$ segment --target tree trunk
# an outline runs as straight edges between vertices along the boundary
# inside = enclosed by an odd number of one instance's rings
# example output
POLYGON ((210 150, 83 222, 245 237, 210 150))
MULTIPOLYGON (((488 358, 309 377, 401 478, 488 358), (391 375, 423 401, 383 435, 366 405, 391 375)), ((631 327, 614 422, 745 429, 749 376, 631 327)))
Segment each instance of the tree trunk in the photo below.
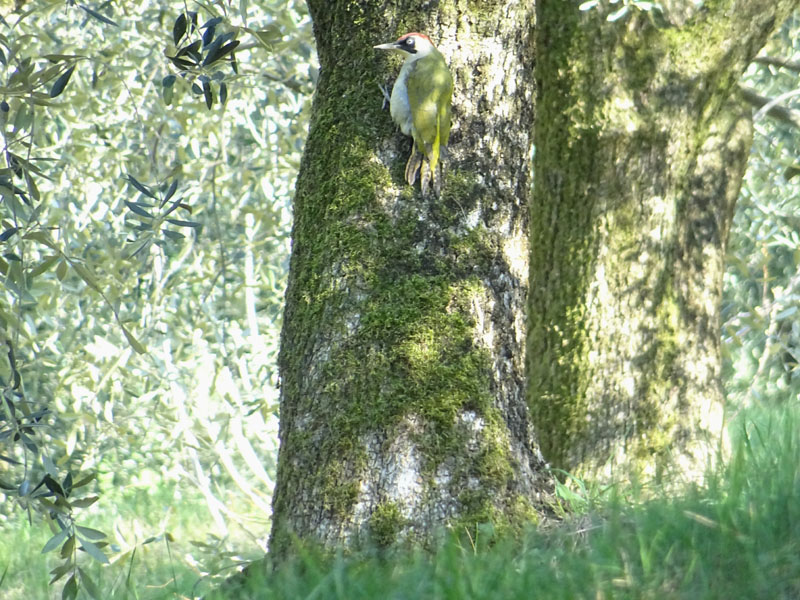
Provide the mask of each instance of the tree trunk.
POLYGON ((527 243, 533 85, 532 3, 482 2, 442 1, 434 13, 421 1, 405 3, 402 12, 381 2, 343 3, 309 0, 321 69, 294 205, 293 244, 279 364, 281 376, 280 448, 270 549, 280 557, 296 538, 329 547, 339 544, 389 544, 399 540, 425 541, 444 526, 471 528, 484 521, 513 525, 537 516, 550 482, 532 433, 523 385, 524 311, 527 276, 527 243), (371 47, 395 39, 407 28, 428 33, 449 62, 455 81, 454 124, 441 199, 424 199, 402 180, 410 143, 392 123, 378 87, 399 72, 399 63, 371 47))
POLYGON ((528 357, 531 413, 546 458, 557 465, 584 474, 622 477, 632 472, 657 477, 671 464, 691 478, 701 474, 721 439, 723 421, 719 339, 721 290, 726 240, 751 141, 750 117, 734 96, 735 82, 776 25, 784 19, 798 0, 707 0, 699 10, 692 2, 668 2, 666 15, 645 13, 633 8, 625 18, 611 23, 605 17, 620 5, 578 12, 571 0, 539 0, 537 8, 538 87, 535 160, 536 183, 532 205, 528 357))

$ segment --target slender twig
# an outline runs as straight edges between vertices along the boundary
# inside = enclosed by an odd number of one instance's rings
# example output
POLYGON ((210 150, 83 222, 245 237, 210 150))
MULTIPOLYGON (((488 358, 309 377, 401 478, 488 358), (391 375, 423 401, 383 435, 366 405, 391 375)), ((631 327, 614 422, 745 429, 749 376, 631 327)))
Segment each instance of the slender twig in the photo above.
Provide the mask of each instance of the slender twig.
POLYGON ((774 66, 779 68, 783 68, 800 73, 800 62, 787 60, 788 59, 766 56, 758 56, 753 61, 753 62, 770 66, 774 66))
POLYGON ((778 104, 786 97, 784 95, 774 99, 760 95, 754 89, 740 85, 739 88, 743 99, 759 110, 754 120, 759 116, 764 115, 797 128, 800 128, 800 111, 793 110, 778 104))

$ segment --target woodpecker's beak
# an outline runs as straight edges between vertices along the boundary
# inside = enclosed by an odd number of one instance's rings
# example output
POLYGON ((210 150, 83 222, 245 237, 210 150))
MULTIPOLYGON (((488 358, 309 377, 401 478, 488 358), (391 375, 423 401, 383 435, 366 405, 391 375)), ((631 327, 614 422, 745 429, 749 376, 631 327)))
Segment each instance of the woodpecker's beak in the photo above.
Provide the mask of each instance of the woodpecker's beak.
POLYGON ((374 49, 391 50, 395 50, 397 49, 396 44, 396 42, 390 42, 392 43, 387 43, 374 46, 374 49))

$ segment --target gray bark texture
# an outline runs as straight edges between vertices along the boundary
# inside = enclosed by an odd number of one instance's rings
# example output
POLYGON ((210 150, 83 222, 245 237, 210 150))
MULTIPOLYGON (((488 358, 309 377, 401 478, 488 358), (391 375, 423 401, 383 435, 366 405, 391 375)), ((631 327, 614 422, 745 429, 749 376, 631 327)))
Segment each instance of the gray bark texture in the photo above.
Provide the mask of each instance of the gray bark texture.
POLYGON ((726 242, 751 140, 750 117, 737 96, 736 82, 772 30, 798 5, 797 0, 708 0, 699 8, 692 2, 666 2, 666 14, 631 11, 625 18, 611 23, 605 18, 618 4, 579 13, 569 0, 538 0, 537 57, 536 185, 531 206, 531 261, 528 352, 530 408, 546 460, 578 473, 618 480, 631 474, 659 478, 669 469, 697 480, 720 447, 724 422, 720 378, 720 304, 726 242))
POLYGON ((280 447, 270 550, 280 557, 297 540, 325 546, 430 541, 441 528, 470 529, 485 521, 513 527, 538 518, 551 484, 532 432, 524 389, 524 313, 528 271, 528 206, 531 177, 533 78, 532 3, 442 1, 432 10, 426 2, 364 2, 309 0, 321 69, 312 111, 310 130, 296 190, 291 262, 279 363, 281 378, 280 447), (401 63, 372 48, 412 30, 429 34, 448 61, 455 80, 454 119, 441 198, 426 198, 402 181, 411 142, 394 127, 377 85, 395 77, 401 63))

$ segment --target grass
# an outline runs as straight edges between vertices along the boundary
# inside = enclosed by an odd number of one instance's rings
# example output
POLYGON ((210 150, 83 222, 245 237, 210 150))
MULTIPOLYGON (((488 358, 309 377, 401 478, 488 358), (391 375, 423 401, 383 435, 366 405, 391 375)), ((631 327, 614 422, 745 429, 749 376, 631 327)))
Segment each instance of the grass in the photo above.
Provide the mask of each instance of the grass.
MULTIPOLYGON (((680 497, 643 500, 627 498, 580 499, 575 504, 588 507, 551 530, 531 531, 517 539, 494 535, 489 528, 482 529, 478 539, 451 536, 435 553, 403 552, 366 557, 321 557, 311 553, 262 578, 250 578, 248 588, 206 595, 212 600, 281 599, 406 599, 429 598, 440 600, 540 598, 555 599, 641 598, 664 599, 800 599, 800 408, 783 408, 742 414, 732 426, 734 452, 727 463, 704 488, 690 491, 680 497)), ((130 565, 132 586, 114 584, 114 566, 94 569, 99 586, 108 591, 107 598, 177 599, 193 597, 193 587, 199 578, 197 566, 186 558, 186 542, 176 533, 170 557, 163 542, 152 543, 151 555, 130 565)), ((60 588, 46 586, 46 562, 38 552, 48 535, 35 536, 27 526, 16 530, 20 537, 11 542, 7 530, 0 541, 0 574, 9 563, 8 575, 0 588, 2 598, 60 598, 60 588)), ((193 538, 188 514, 186 525, 176 530, 193 538)), ((209 584, 194 590, 209 594, 209 584)))
POLYGON ((212 596, 215 600, 301 598, 349 600, 434 598, 438 600, 539 598, 572 600, 581 598, 682 599, 800 599, 800 410, 793 408, 745 413, 732 425, 735 449, 727 464, 710 479, 708 486, 676 498, 659 498, 643 501, 615 498, 576 503, 590 507, 586 513, 575 515, 553 531, 531 531, 520 539, 494 538, 490 533, 474 544, 464 543, 462 537, 452 537, 433 555, 422 552, 364 559, 337 557, 326 561, 310 554, 244 589, 212 596))

